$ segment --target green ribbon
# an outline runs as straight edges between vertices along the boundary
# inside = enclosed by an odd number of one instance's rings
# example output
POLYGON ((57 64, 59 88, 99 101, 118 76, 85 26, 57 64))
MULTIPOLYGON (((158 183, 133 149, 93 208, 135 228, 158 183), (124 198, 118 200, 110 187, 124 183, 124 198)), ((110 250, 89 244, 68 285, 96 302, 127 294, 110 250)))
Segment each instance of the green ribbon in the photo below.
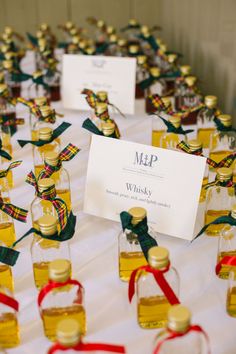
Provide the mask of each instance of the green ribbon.
POLYGON ((101 54, 105 52, 109 47, 111 44, 111 43, 104 42, 102 45, 96 47, 96 54, 101 54))
POLYGON ((28 39, 31 43, 33 46, 38 47, 38 41, 37 37, 36 37, 31 34, 27 32, 26 34, 28 39))
POLYGON ((226 216, 222 216, 216 219, 210 223, 206 224, 195 237, 193 240, 193 241, 205 232, 205 231, 210 225, 227 224, 231 225, 232 226, 236 226, 236 219, 232 217, 231 212, 226 216))
POLYGON ((21 71, 15 71, 11 73, 11 77, 14 82, 21 82, 26 81, 33 78, 32 77, 32 76, 28 74, 24 73, 21 71))
POLYGON ((176 134, 181 134, 186 135, 194 131, 194 130, 191 129, 187 130, 183 130, 182 126, 181 126, 177 128, 170 122, 165 119, 162 117, 154 113, 155 115, 161 119, 166 126, 167 128, 167 132, 173 133, 176 134))
POLYGON ((181 76, 181 74, 179 70, 171 70, 167 72, 162 74, 162 78, 176 78, 181 76))
POLYGON ((49 86, 48 84, 44 82, 43 76, 40 76, 36 78, 32 77, 32 79, 33 83, 37 85, 41 85, 46 89, 50 88, 49 87, 49 86))
POLYGON ((157 51, 159 48, 159 46, 156 41, 153 35, 149 35, 148 37, 143 36, 145 35, 139 34, 141 35, 136 36, 140 39, 144 41, 148 42, 148 43, 154 51, 157 51))
MULTIPOLYGON (((0 115, 2 129, 3 131, 5 127, 3 126, 6 125, 7 127, 7 123, 9 122, 9 116, 7 115, 0 115)), ((11 136, 15 134, 17 131, 17 125, 10 124, 9 126, 10 130, 10 132, 11 136)), ((10 120, 13 119, 13 120, 17 118, 10 118, 10 120)))
POLYGON ((35 229, 36 228, 32 228, 27 232, 10 247, 0 246, 0 262, 8 265, 13 266, 15 265, 20 253, 20 252, 13 249, 14 247, 29 235, 33 233, 34 233, 41 237, 45 239, 54 241, 63 242, 69 240, 74 236, 75 230, 76 221, 76 217, 71 211, 65 227, 60 233, 56 233, 53 235, 49 236, 43 235, 40 231, 35 229))
MULTIPOLYGON (((102 136, 105 136, 103 132, 99 130, 95 124, 88 118, 83 122, 82 127, 87 130, 94 134, 102 136)), ((115 133, 115 130, 111 135, 107 136, 106 134, 106 137, 114 138, 118 138, 117 137, 115 133)))
POLYGON ((140 246, 144 255, 148 262, 148 251, 150 248, 158 245, 156 240, 152 237, 150 236, 148 232, 147 217, 144 218, 141 222, 136 225, 132 225, 132 216, 127 212, 124 211, 120 213, 120 217, 123 231, 125 231, 125 229, 127 229, 131 231, 135 234, 137 235, 140 246))
POLYGON ((220 119, 217 118, 217 117, 213 117, 215 118, 213 119, 216 125, 218 131, 223 132, 229 132, 231 131, 236 132, 236 128, 235 130, 232 126, 233 125, 229 126, 228 127, 221 123, 220 119))
POLYGON ((52 142, 53 141, 62 134, 65 130, 71 126, 71 124, 66 122, 63 122, 61 125, 54 130, 53 131, 52 137, 48 140, 44 141, 46 140, 30 141, 32 140, 18 140, 19 145, 22 147, 29 143, 36 146, 40 147, 52 142))
POLYGON ((11 155, 6 152, 6 151, 2 149, 2 141, 0 137, 0 156, 4 157, 5 159, 10 160, 12 159, 11 155))

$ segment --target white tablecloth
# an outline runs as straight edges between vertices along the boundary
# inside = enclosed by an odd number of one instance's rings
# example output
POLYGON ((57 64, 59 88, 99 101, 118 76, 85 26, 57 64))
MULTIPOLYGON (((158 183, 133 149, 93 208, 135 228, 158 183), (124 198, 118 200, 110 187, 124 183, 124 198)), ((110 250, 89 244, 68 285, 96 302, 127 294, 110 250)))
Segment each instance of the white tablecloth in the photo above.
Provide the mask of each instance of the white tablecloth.
MULTIPOLYGON (((82 123, 89 113, 64 110, 60 103, 53 104, 57 111, 65 114, 64 120, 73 124, 62 136, 62 147, 71 142, 82 148, 76 158, 63 166, 69 171, 71 179, 72 203, 74 212, 77 216, 76 234, 70 243, 71 254, 73 269, 73 277, 79 280, 85 286, 85 298, 87 318, 87 332, 86 341, 92 341, 125 344, 128 354, 151 354, 152 343, 158 330, 143 330, 137 325, 135 301, 130 306, 127 295, 127 284, 120 281, 118 275, 118 234, 120 230, 120 224, 88 215, 83 213, 83 198, 90 139, 89 133, 81 128, 82 123)), ((190 308, 193 314, 193 322, 201 325, 209 335, 213 354, 236 354, 235 332, 236 328, 236 320, 227 315, 225 309, 227 281, 221 280, 214 274, 217 249, 217 239, 203 236, 193 243, 166 236, 159 235, 159 244, 169 249, 172 264, 179 272, 181 281, 180 296, 182 303, 190 308)), ((37 291, 34 285, 30 252, 31 237, 28 237, 19 248, 21 252, 17 265, 13 269, 15 284, 15 296, 20 304, 19 319, 20 323, 21 345, 14 349, 8 350, 9 353, 26 354, 42 354, 46 353, 51 344, 43 335, 43 329, 37 306, 37 291)), ((32 169, 32 146, 28 145, 21 149, 16 140, 20 138, 30 138, 27 109, 21 106, 18 110, 18 117, 26 117, 26 125, 19 127, 17 134, 13 137, 14 159, 23 159, 22 165, 14 170, 15 187, 11 192, 11 202, 28 209, 34 197, 34 189, 24 182, 26 174, 32 169)), ((116 117, 123 139, 147 144, 151 143, 151 118, 144 114, 143 101, 138 101, 136 110, 140 113, 126 119, 120 117, 116 117)), ((15 221, 17 237, 21 236, 31 225, 30 215, 26 225, 15 221)), ((25 66, 29 65, 26 59, 25 66)))

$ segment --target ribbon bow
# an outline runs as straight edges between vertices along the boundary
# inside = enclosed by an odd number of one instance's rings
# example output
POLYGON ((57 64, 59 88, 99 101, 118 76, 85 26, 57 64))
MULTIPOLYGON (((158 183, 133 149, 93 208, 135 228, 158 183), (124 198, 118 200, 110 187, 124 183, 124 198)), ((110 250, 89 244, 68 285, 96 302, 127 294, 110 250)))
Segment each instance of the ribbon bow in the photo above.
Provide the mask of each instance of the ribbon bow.
MULTIPOLYGON (((87 130, 94 134, 102 136, 105 136, 103 132, 97 128, 97 126, 88 118, 83 122, 82 127, 87 130)), ((110 135, 105 137, 116 138, 118 139, 117 135, 116 137, 116 133, 115 131, 110 135)))
POLYGON ((36 191, 36 195, 41 199, 50 201, 54 207, 57 213, 61 230, 63 230, 65 227, 67 223, 68 219, 68 212, 66 203, 61 199, 60 198, 56 198, 56 194, 55 185, 42 192, 40 192, 38 187, 37 180, 33 172, 31 171, 27 176, 25 181, 34 187, 36 191))
POLYGON ((55 166, 50 165, 48 162, 44 161, 44 168, 40 173, 38 179, 44 178, 48 178, 55 172, 59 171, 62 165, 62 162, 69 161, 73 159, 80 150, 79 148, 78 148, 74 145, 70 143, 61 151, 58 157, 58 164, 55 166))
POLYGON ((148 98, 151 102, 154 107, 155 107, 158 112, 162 112, 163 111, 168 114, 172 113, 172 107, 171 105, 167 106, 166 107, 161 97, 157 94, 152 94, 154 95, 149 95, 148 98))
POLYGON ((18 140, 19 145, 22 147, 26 146, 25 145, 30 143, 31 144, 40 147, 52 142, 53 141, 62 134, 65 130, 71 126, 71 124, 66 122, 62 122, 54 131, 53 129, 53 133, 50 139, 48 140, 39 140, 35 141, 29 140, 18 140))
POLYGON ((171 287, 166 280, 164 276, 164 272, 165 273, 169 270, 170 266, 170 263, 166 268, 162 270, 156 269, 150 266, 151 265, 142 266, 133 271, 130 278, 128 292, 129 300, 131 303, 134 294, 135 292, 135 281, 138 280, 141 271, 146 271, 144 272, 152 273, 157 283, 171 305, 179 304, 180 302, 178 298, 175 294, 171 287))
POLYGON ((210 354, 211 353, 209 344, 209 340, 208 336, 204 330, 198 325, 190 325, 185 332, 181 332, 181 333, 174 331, 168 328, 166 330, 168 335, 161 341, 160 341, 156 347, 153 352, 153 354, 158 354, 164 342, 177 338, 181 337, 191 332, 195 332, 202 333, 204 336, 208 345, 208 354, 210 354))
POLYGON ((224 224, 228 224, 232 226, 236 226, 236 219, 232 217, 231 212, 228 215, 217 218, 211 222, 205 225, 196 236, 194 239, 194 240, 204 233, 207 228, 211 225, 214 224, 212 225, 224 224))
MULTIPOLYGON (((220 161, 218 163, 213 160, 209 158, 206 159, 207 164, 215 168, 228 167, 230 167, 236 158, 236 153, 232 153, 224 158, 220 161)), ((198 156, 203 156, 203 153, 202 148, 198 149, 194 151, 191 150, 188 144, 183 141, 181 141, 178 145, 177 143, 177 148, 189 154, 192 154, 198 156)))
MULTIPOLYGON (((15 161, 10 164, 6 170, 4 170, 0 171, 0 178, 6 177, 9 171, 19 166, 22 162, 23 161, 18 160, 20 161, 15 161)), ((0 153, 1 155, 1 150, 0 153)))
POLYGON ((16 300, 12 297, 1 292, 0 293, 0 303, 1 303, 11 308, 17 312, 19 311, 19 304, 17 300, 16 300))
POLYGON ((152 49, 156 52, 159 48, 159 46, 156 41, 153 35, 151 34, 148 35, 150 36, 145 36, 141 34, 136 37, 140 38, 143 41, 148 43, 152 49))
POLYGON ((10 203, 4 203, 4 201, 2 197, 0 197, 0 210, 11 217, 21 222, 26 222, 28 211, 19 207, 16 206, 10 203))
POLYGON ((215 178, 216 179, 212 182, 207 183, 204 187, 206 189, 210 188, 208 187, 218 186, 230 188, 228 187, 234 187, 235 191, 236 189, 236 185, 233 181, 233 176, 231 176, 231 178, 225 181, 220 181, 217 176, 216 174, 215 178))
POLYGON ((231 126, 226 126, 223 124, 222 123, 219 118, 215 117, 213 118, 215 119, 213 119, 216 125, 218 131, 223 132, 227 132, 231 131, 236 132, 236 129, 233 128, 231 124, 231 126))
POLYGON ((0 156, 1 156, 8 160, 11 160, 12 158, 10 154, 9 155, 7 151, 6 153, 6 151, 2 149, 2 140, 0 137, 0 156))
POLYGON ((182 126, 181 126, 177 128, 169 121, 168 121, 162 117, 154 113, 154 115, 155 115, 161 119, 166 126, 167 128, 167 132, 170 132, 176 134, 181 134, 186 135, 194 131, 194 130, 191 129, 187 130, 183 130, 182 126))
POLYGON ((147 89, 149 87, 156 82, 160 80, 163 76, 161 75, 157 77, 156 76, 152 76, 150 73, 149 76, 147 79, 145 79, 139 83, 140 88, 143 90, 147 89))
POLYGON ((102 343, 83 343, 81 340, 79 343, 73 346, 67 347, 66 347, 59 343, 55 343, 49 350, 47 354, 53 354, 60 350, 63 351, 67 351, 69 350, 90 352, 91 351, 101 351, 113 353, 121 353, 125 354, 126 352, 125 348, 124 346, 114 345, 102 343))
POLYGON ((140 244, 142 250, 146 259, 148 260, 148 251, 151 247, 156 246, 158 245, 156 240, 152 237, 150 236, 148 232, 147 217, 146 217, 140 222, 136 225, 132 225, 132 216, 127 212, 124 211, 120 213, 120 217, 123 231, 126 229, 130 230, 138 236, 138 240, 140 244))

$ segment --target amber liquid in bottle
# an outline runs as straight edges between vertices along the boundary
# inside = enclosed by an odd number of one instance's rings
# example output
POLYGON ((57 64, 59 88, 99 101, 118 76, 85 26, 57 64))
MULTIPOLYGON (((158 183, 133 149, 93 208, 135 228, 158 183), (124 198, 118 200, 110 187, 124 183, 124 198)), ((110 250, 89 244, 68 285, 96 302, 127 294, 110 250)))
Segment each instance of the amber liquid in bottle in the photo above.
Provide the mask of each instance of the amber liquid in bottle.
POLYGON ((7 348, 15 347, 16 346, 20 343, 19 330, 18 322, 15 314, 13 313, 3 313, 0 317, 0 347, 7 348))
POLYGON ((163 130, 153 130, 152 133, 152 146, 159 147, 160 147, 160 140, 162 136, 165 131, 163 130))
POLYGON ((200 198, 199 202, 204 202, 206 198, 206 189, 204 188, 205 186, 208 182, 208 177, 204 177, 203 180, 201 191, 200 198))
POLYGON ((10 222, 6 222, 4 223, 0 223, 0 241, 2 241, 8 247, 12 245, 16 240, 15 230, 14 228, 14 224, 10 222))
MULTIPOLYGON (((229 155, 232 154, 232 151, 220 150, 221 151, 210 152, 209 156, 210 158, 211 159, 218 163, 223 159, 229 155)), ((210 166, 208 167, 212 170, 214 170, 214 168, 210 166)))
POLYGON ((43 163, 42 165, 37 165, 34 167, 35 173, 36 178, 38 178, 38 177, 40 173, 44 168, 44 167, 43 163))
MULTIPOLYGON (((225 216, 229 214, 229 210, 208 210, 205 215, 205 224, 211 223, 213 221, 217 218, 223 216, 225 216)), ((219 234, 225 226, 224 224, 219 224, 217 225, 211 225, 206 229, 205 233, 209 236, 219 236, 219 234)))
POLYGON ((12 272, 11 267, 9 265, 1 264, 0 267, 0 286, 9 289, 12 293, 14 290, 14 286, 12 272))
POLYGON ((176 148, 176 145, 179 143, 180 139, 178 135, 173 133, 167 133, 169 134, 165 136, 162 140, 162 146, 160 147, 165 148, 176 148))
POLYGON ((59 322, 64 319, 73 319, 77 321, 78 321, 80 327, 81 335, 84 335, 86 332, 86 326, 85 311, 83 306, 81 305, 72 305, 74 306, 70 306, 62 308, 50 308, 42 310, 42 317, 45 335, 52 341, 55 341, 56 337, 56 329, 59 322))
POLYGON ((66 203, 68 211, 69 213, 71 210, 71 198, 70 191, 67 189, 56 189, 57 197, 60 198, 66 203))
POLYGON ((203 148, 209 148, 210 140, 210 136, 215 130, 215 128, 211 127, 213 128, 200 128, 198 129, 197 138, 203 145, 203 148))
POLYGON ((146 258, 144 257, 143 252, 121 252, 119 258, 119 265, 120 279, 124 281, 129 281, 132 272, 137 268, 147 264, 146 258))
POLYGON ((227 301, 226 306, 227 312, 230 316, 235 317, 236 317, 236 287, 234 287, 229 290, 228 289, 227 297, 227 301))
MULTIPOLYGON (((10 170, 7 175, 6 177, 8 188, 12 188, 14 187, 13 174, 11 170, 10 170)), ((6 187, 5 186, 4 178, 0 178, 0 184, 2 187, 6 187)))
MULTIPOLYGON (((231 271, 233 271, 236 277, 236 266, 222 265, 221 269, 218 275, 218 277, 222 278, 223 279, 228 279, 230 270, 231 271)), ((218 255, 217 259, 217 263, 218 263, 224 258, 222 257, 228 256, 233 257, 231 256, 236 256, 236 250, 231 250, 233 251, 220 252, 218 255)))
POLYGON ((141 297, 138 303, 138 319, 139 325, 143 328, 151 329, 152 328, 164 328, 167 322, 167 313, 171 305, 170 304, 165 296, 159 296, 154 296, 142 298, 141 297))

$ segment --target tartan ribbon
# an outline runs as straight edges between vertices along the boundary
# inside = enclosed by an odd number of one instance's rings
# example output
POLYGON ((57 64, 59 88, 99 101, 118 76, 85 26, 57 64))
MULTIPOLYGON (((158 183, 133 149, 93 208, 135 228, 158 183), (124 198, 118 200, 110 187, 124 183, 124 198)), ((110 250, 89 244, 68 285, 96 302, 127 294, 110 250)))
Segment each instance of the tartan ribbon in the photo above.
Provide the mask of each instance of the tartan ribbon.
POLYGON ((59 171, 62 165, 62 162, 64 162, 72 160, 80 150, 79 148, 78 148, 74 145, 70 143, 62 150, 58 156, 58 162, 56 166, 53 166, 48 163, 49 162, 44 161, 44 168, 40 173, 38 179, 50 177, 53 173, 59 171))
POLYGON ((26 222, 28 211, 19 207, 16 206, 10 203, 4 203, 4 201, 2 197, 0 197, 0 210, 11 217, 21 222, 26 222))
POLYGON ((17 312, 19 311, 19 304, 17 300, 16 300, 12 297, 8 295, 1 292, 0 293, 0 303, 1 303, 13 309, 17 312))
POLYGON ((157 284, 158 284, 164 294, 171 305, 180 304, 180 302, 178 298, 175 294, 171 287, 164 277, 164 273, 168 272, 168 271, 170 267, 170 263, 166 268, 162 270, 156 269, 150 266, 151 265, 142 266, 133 271, 130 278, 129 283, 129 287, 128 292, 129 300, 131 303, 134 294, 135 292, 135 282, 140 276, 140 272, 143 271, 153 274, 157 284))
POLYGON ((24 125, 25 121, 25 119, 23 118, 9 118, 9 116, 7 115, 1 115, 0 118, 0 125, 1 123, 3 127, 4 126, 16 127, 16 125, 24 125))
POLYGON ((7 169, 0 171, 0 179, 7 176, 8 172, 13 169, 19 166, 22 162, 21 160, 17 160, 19 161, 15 161, 10 164, 7 169))
POLYGON ((236 132, 236 128, 235 130, 232 126, 233 125, 229 126, 228 127, 221 123, 220 119, 216 117, 213 118, 215 119, 213 119, 216 125, 218 131, 223 132, 229 132, 231 131, 236 132))
POLYGON ((228 187, 234 187, 234 189, 236 189, 236 185, 233 181, 233 176, 232 174, 231 178, 226 181, 220 181, 217 176, 216 174, 215 178, 216 179, 212 182, 207 183, 204 187, 206 189, 207 189, 214 186, 218 186, 230 188, 228 187))
POLYGON ((126 352, 125 347, 120 345, 114 345, 103 343, 84 343, 81 341, 75 345, 68 347, 69 346, 64 346, 60 343, 56 343, 48 350, 47 354, 53 354, 57 352, 58 351, 66 351, 70 350, 77 351, 89 352, 94 351, 100 351, 114 353, 121 353, 125 354, 126 352))
POLYGON ((229 224, 227 225, 236 226, 236 219, 232 217, 231 212, 228 215, 217 218, 211 222, 205 225, 195 237, 193 240, 194 240, 203 234, 210 225, 229 224))
POLYGON ((51 292, 52 290, 63 287, 67 285, 74 285, 78 287, 79 289, 83 289, 83 287, 81 283, 79 281, 72 279, 69 278, 67 281, 63 282, 55 282, 51 280, 49 280, 48 284, 45 285, 39 292, 37 301, 38 303, 38 307, 40 307, 43 301, 47 294, 51 292))
MULTIPOLYGON (((232 153, 224 158, 220 161, 218 163, 213 160, 209 158, 206 159, 207 164, 215 168, 228 167, 230 167, 236 158, 236 153, 232 153)), ((204 158, 202 148, 192 151, 187 143, 183 141, 179 142, 176 147, 181 150, 189 154, 192 154, 198 156, 203 156, 204 158)))
POLYGON ((203 334, 204 338, 205 337, 207 345, 207 353, 210 354, 211 354, 211 352, 209 342, 209 338, 207 334, 202 328, 201 326, 197 325, 190 325, 187 329, 186 331, 180 333, 167 328, 166 331, 168 335, 162 340, 158 343, 153 352, 153 354, 157 354, 160 353, 160 350, 163 344, 168 341, 185 336, 191 332, 195 332, 203 334))
MULTIPOLYGON (((82 127, 87 130, 94 134, 102 136, 105 136, 103 132, 97 128, 97 126, 88 118, 83 122, 82 127)), ((119 138, 116 136, 116 132, 114 131, 111 135, 107 136, 106 134, 106 137, 113 138, 119 138)))
POLYGON ((194 131, 194 130, 191 129, 187 130, 183 130, 182 126, 181 126, 177 128, 169 121, 168 121, 162 117, 154 113, 154 115, 155 115, 161 119, 166 126, 167 128, 167 132, 173 133, 176 134, 181 134, 186 135, 194 131))
POLYGON ((0 93, 0 97, 2 97, 6 99, 9 103, 15 106, 17 101, 16 102, 16 98, 12 97, 11 97, 10 92, 7 87, 5 90, 0 93))
POLYGON ((169 114, 173 112, 172 109, 172 105, 170 105, 166 107, 161 97, 157 94, 152 94, 154 95, 149 95, 148 98, 151 102, 154 107, 155 107, 158 112, 164 111, 165 113, 169 114))
POLYGON ((52 137, 48 140, 39 140, 35 141, 29 140, 18 140, 19 145, 22 147, 26 146, 25 145, 30 143, 31 144, 39 147, 42 146, 46 145, 46 144, 50 143, 60 136, 63 132, 71 126, 71 124, 66 122, 63 122, 54 130, 53 131, 52 137))
POLYGON ((4 157, 5 159, 10 160, 12 159, 11 155, 6 151, 2 149, 2 140, 0 137, 0 156, 4 157))
POLYGON ((136 234, 143 253, 146 259, 148 260, 148 250, 153 247, 158 245, 156 240, 148 233, 148 230, 147 217, 146 217, 140 222, 136 225, 132 225, 132 216, 127 212, 124 211, 120 213, 120 216, 123 232, 127 229, 136 234))
POLYGON ((62 231, 65 227, 67 223, 68 219, 68 211, 66 203, 61 199, 60 198, 56 198, 56 192, 55 185, 52 186, 42 192, 40 192, 38 187, 37 180, 33 172, 32 171, 27 175, 26 180, 26 182, 33 186, 35 188, 36 194, 37 196, 43 200, 47 200, 51 202, 57 213, 60 226, 60 227, 62 231))
POLYGON ((224 256, 217 264, 215 268, 215 272, 217 276, 220 273, 221 269, 223 266, 227 266, 236 267, 236 256, 224 256))

